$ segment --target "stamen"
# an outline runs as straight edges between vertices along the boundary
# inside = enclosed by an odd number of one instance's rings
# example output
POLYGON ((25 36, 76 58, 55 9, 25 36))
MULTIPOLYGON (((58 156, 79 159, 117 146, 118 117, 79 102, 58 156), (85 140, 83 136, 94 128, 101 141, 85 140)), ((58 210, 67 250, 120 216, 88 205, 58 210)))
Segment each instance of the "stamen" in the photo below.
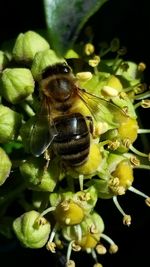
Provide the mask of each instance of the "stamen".
POLYGON ((56 249, 56 244, 53 242, 48 242, 46 245, 47 250, 51 251, 52 253, 56 253, 55 247, 56 249))
POLYGON ((116 207, 123 216, 123 224, 129 226, 131 225, 131 216, 126 214, 120 205, 118 201, 117 196, 113 196, 113 201, 116 207))
POLYGON ((83 191, 83 187, 84 175, 80 174, 79 177, 80 192, 81 191, 83 191))
POLYGON ((146 205, 150 207, 150 197, 144 193, 137 189, 132 186, 131 186, 127 189, 130 191, 143 197, 144 199, 145 197, 145 201, 146 205))
POLYGON ((103 267, 103 265, 99 263, 97 263, 92 266, 94 267, 103 267))
POLYGON ((77 239, 79 243, 80 242, 82 238, 82 230, 80 225, 78 224, 79 225, 75 225, 74 228, 77 235, 77 239))
POLYGON ((150 133, 150 129, 138 129, 138 134, 141 134, 150 133))
POLYGON ((86 44, 85 45, 85 54, 89 56, 89 55, 93 54, 95 49, 93 44, 92 43, 88 43, 86 44))
POLYGON ((66 267, 75 267, 75 262, 73 260, 69 260, 66 264, 66 267))
POLYGON ((97 67, 100 62, 100 57, 97 55, 95 55, 92 60, 91 58, 88 63, 89 63, 90 66, 94 68, 97 67))
POLYGON ((150 90, 148 91, 147 91, 141 94, 135 96, 134 99, 137 100, 142 100, 147 98, 150 97, 150 90))
POLYGON ((118 251, 118 247, 110 237, 105 234, 101 233, 101 238, 102 238, 107 241, 110 245, 109 253, 110 252, 112 254, 117 252, 118 251))
POLYGON ((143 98, 143 100, 135 104, 134 107, 136 109, 141 106, 141 107, 146 108, 150 108, 150 100, 148 99, 144 100, 143 98))
POLYGON ((146 64, 144 62, 140 62, 138 65, 138 70, 142 72, 146 69, 146 64))
POLYGON ((93 248, 91 251, 92 256, 96 263, 98 262, 97 256, 95 250, 93 248))
POLYGON ((141 169, 150 170, 150 165, 141 164, 138 166, 134 166, 134 168, 141 169))
POLYGON ((109 181, 109 185, 108 183, 110 189, 111 189, 112 192, 116 195, 121 195, 125 194, 125 187, 119 185, 120 182, 118 177, 114 177, 112 176, 109 181))
POLYGON ((81 246, 77 244, 74 242, 72 245, 73 252, 74 251, 76 251, 77 252, 81 250, 81 246))
POLYGON ((140 161, 135 155, 131 155, 130 157, 130 161, 134 168, 135 167, 140 166, 140 161))
POLYGON ((102 255, 106 254, 107 250, 104 245, 100 244, 99 243, 96 247, 96 252, 101 255, 102 255))
POLYGON ((130 144, 129 148, 131 151, 139 156, 144 157, 149 157, 149 154, 144 153, 139 151, 135 148, 134 148, 132 144, 130 144))
POLYGON ((52 242, 59 227, 57 223, 56 223, 50 235, 49 241, 47 242, 52 242))
POLYGON ((55 207, 50 207, 48 208, 41 213, 40 216, 41 217, 42 217, 48 213, 55 210, 57 208, 55 207))
POLYGON ((53 253, 57 252, 55 251, 56 245, 54 241, 53 243, 53 240, 55 236, 59 226, 58 225, 57 223, 56 223, 50 235, 50 237, 47 243, 46 248, 52 252, 53 253))
POLYGON ((66 266, 68 267, 72 267, 72 265, 67 265, 70 261, 71 254, 72 250, 72 245, 74 242, 74 240, 73 240, 71 241, 70 241, 69 245, 68 245, 66 259, 67 263, 66 266))
POLYGON ((91 251, 92 256, 96 263, 92 266, 95 267, 103 267, 102 264, 98 263, 98 261, 96 253, 94 249, 91 251))

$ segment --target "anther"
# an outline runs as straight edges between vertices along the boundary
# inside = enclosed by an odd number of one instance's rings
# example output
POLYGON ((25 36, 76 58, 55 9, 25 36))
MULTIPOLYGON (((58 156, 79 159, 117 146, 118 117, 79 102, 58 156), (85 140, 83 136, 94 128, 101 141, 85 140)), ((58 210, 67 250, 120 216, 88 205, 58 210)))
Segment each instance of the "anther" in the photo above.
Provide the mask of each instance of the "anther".
POLYGON ((95 249, 96 249, 96 252, 101 255, 102 255, 106 254, 107 250, 104 245, 100 244, 98 244, 95 249))
POLYGON ((49 240, 46 246, 47 250, 51 251, 52 253, 56 253, 55 247, 56 249, 56 244, 53 242, 49 242, 49 240))
POLYGON ((85 46, 85 54, 89 56, 89 55, 93 54, 95 49, 93 44, 89 43, 88 42, 85 46))
POLYGON ((109 252, 112 254, 116 253, 118 251, 118 247, 110 237, 105 234, 102 233, 101 235, 101 239, 102 238, 107 241, 110 245, 109 252))
POLYGON ((120 205, 118 201, 117 196, 113 196, 113 201, 115 205, 118 210, 123 216, 123 224, 129 226, 131 225, 131 216, 126 214, 120 205))

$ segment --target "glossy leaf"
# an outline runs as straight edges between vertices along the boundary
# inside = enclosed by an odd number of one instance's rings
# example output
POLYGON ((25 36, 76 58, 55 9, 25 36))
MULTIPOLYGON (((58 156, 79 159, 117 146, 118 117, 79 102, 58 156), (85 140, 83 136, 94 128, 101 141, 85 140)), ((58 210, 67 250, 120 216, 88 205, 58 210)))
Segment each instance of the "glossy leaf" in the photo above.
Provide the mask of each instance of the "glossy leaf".
POLYGON ((64 55, 67 50, 72 46, 76 39, 81 29, 86 22, 107 0, 71 0, 73 1, 67 0, 44 0, 44 8, 46 20, 46 23, 48 28, 50 43, 51 47, 60 55, 64 55))

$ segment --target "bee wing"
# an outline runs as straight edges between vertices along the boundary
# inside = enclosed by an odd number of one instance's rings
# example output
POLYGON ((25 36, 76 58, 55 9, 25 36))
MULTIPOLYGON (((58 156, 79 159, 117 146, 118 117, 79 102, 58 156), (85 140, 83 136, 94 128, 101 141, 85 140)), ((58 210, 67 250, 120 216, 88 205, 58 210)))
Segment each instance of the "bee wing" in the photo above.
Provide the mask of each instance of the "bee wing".
POLYGON ((85 104, 89 110, 92 116, 95 120, 96 121, 103 121, 108 123, 110 127, 117 127, 118 123, 118 118, 124 117, 122 118, 124 118, 127 116, 123 110, 114 104, 102 98, 92 94, 88 92, 83 89, 79 89, 78 92, 78 94, 81 99, 85 104))
POLYGON ((50 106, 45 98, 40 109, 40 111, 38 115, 36 117, 35 122, 32 127, 30 135, 30 142, 29 144, 31 153, 36 156, 40 156, 50 145, 55 137, 58 133, 56 129, 53 121, 50 114, 50 106))

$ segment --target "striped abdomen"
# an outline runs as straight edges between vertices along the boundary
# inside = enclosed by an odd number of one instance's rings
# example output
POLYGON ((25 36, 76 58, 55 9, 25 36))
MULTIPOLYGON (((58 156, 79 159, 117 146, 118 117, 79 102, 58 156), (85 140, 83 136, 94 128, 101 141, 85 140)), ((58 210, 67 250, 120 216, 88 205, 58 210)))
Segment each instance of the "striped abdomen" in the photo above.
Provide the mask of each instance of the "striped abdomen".
POLYGON ((90 143, 90 136, 88 127, 84 118, 80 113, 74 113, 72 114, 66 115, 55 118, 54 122, 57 130, 58 131, 58 135, 54 138, 53 145, 53 149, 55 154, 60 155, 63 161, 67 162, 69 165, 74 166, 80 165, 84 163, 87 159, 89 153, 90 143))

